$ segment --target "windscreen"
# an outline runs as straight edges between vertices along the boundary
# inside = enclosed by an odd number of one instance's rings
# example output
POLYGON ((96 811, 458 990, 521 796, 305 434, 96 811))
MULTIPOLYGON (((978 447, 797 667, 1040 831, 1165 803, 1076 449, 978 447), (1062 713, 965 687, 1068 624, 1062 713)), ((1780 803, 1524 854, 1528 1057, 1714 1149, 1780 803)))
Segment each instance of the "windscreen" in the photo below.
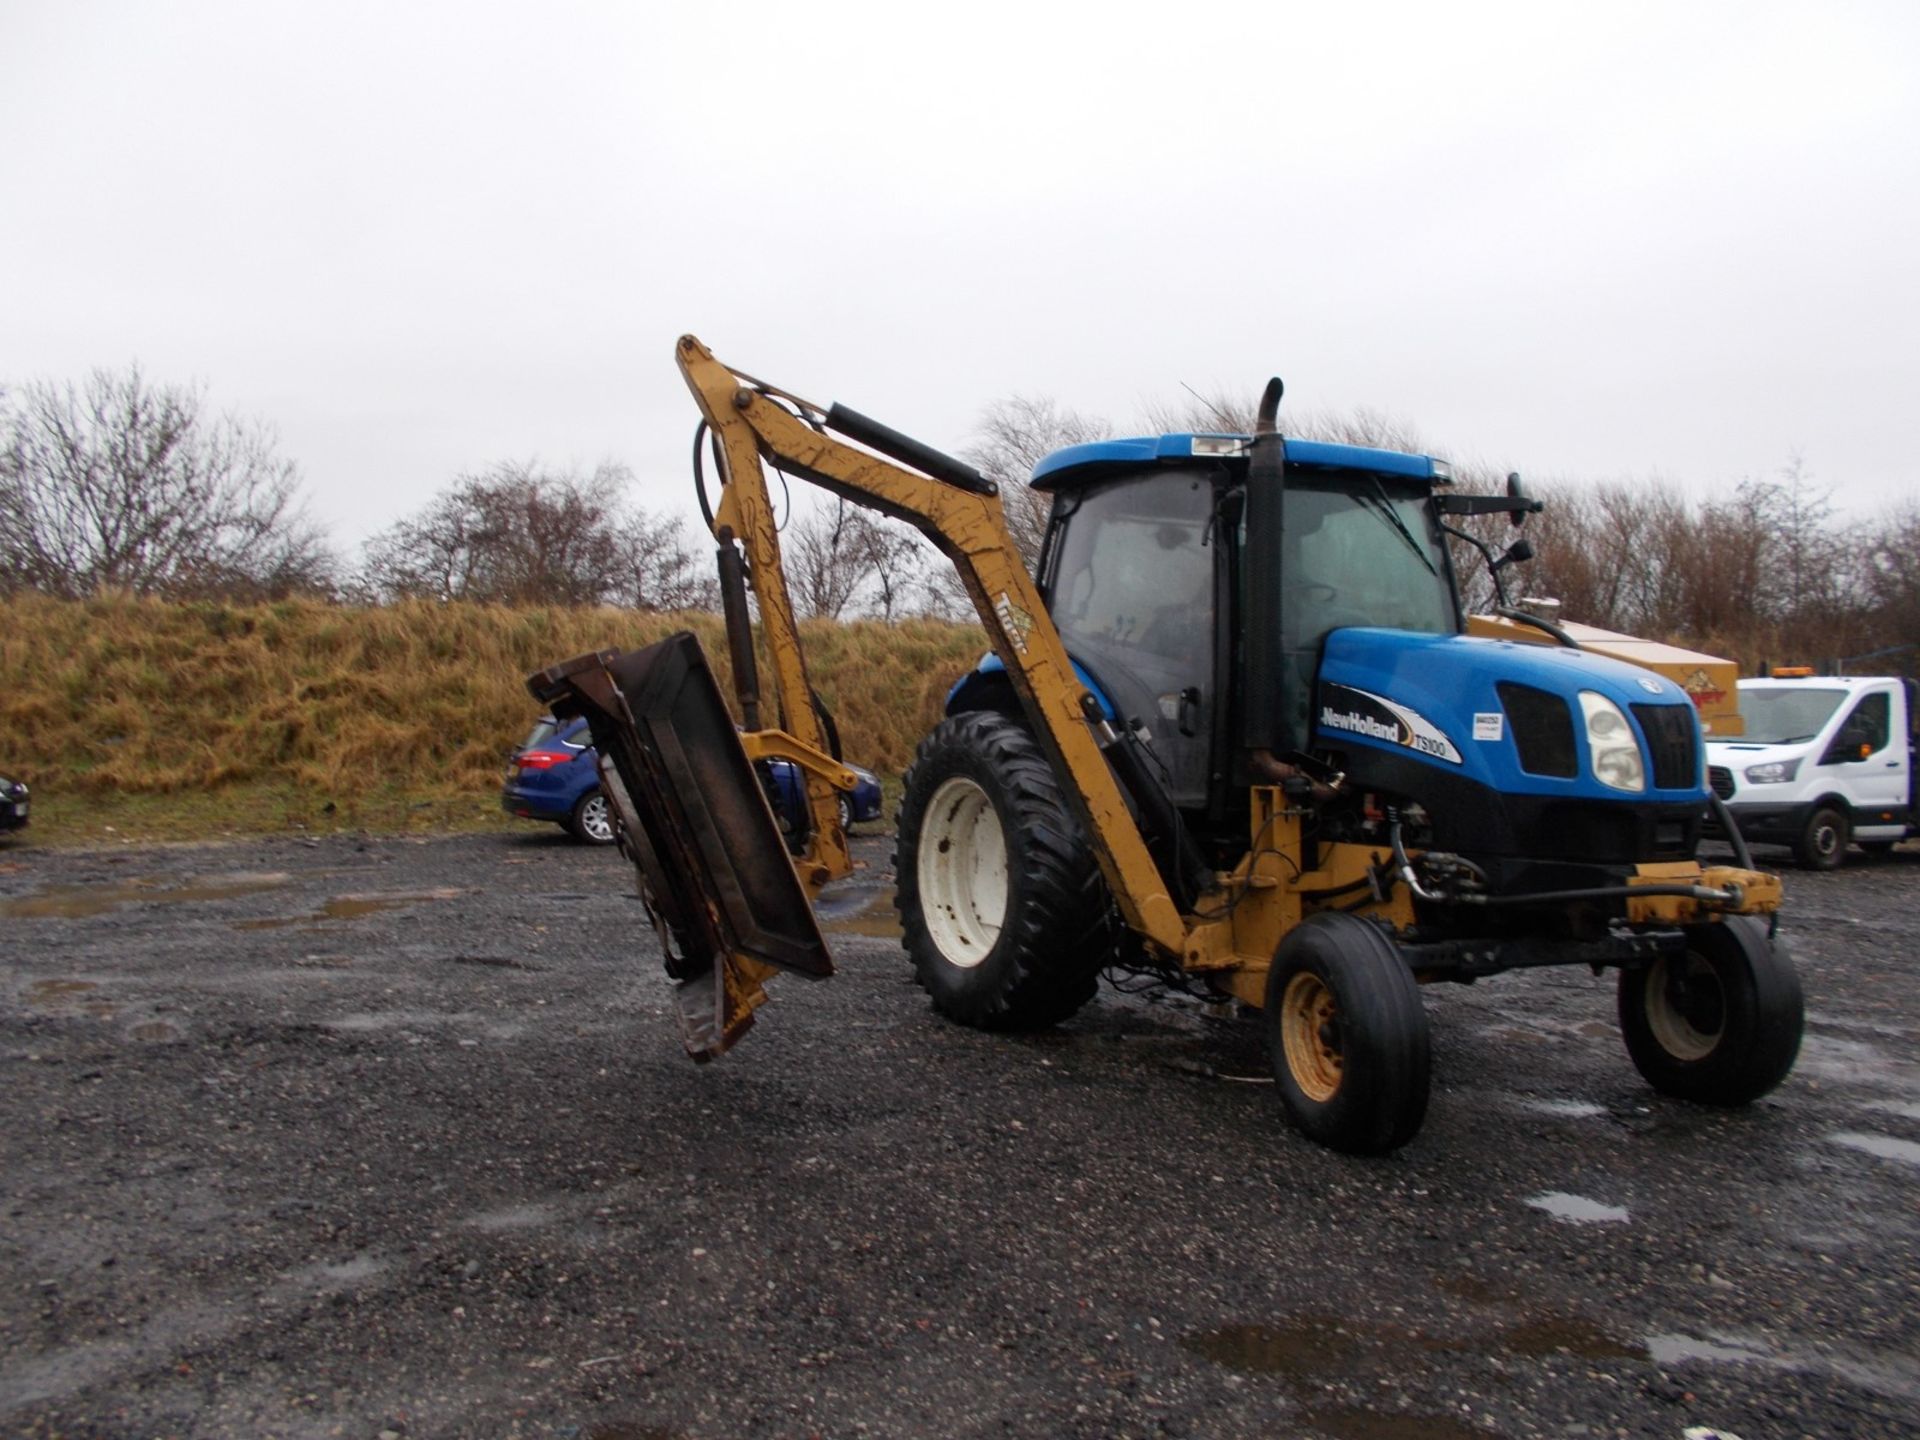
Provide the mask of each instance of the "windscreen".
POLYGON ((1430 633, 1454 633, 1459 627, 1452 587, 1425 488, 1351 470, 1325 475, 1289 470, 1286 480, 1280 602, 1285 650, 1315 649, 1329 631, 1346 626, 1388 627, 1430 633))
POLYGON ((1456 633, 1461 625, 1427 487, 1359 471, 1318 471, 1303 469, 1286 472, 1279 594, 1264 603, 1277 603, 1280 622, 1282 730, 1289 746, 1305 748, 1310 730, 1311 693, 1326 635, 1344 627, 1388 627, 1428 633, 1456 633))
POLYGON ((1745 728, 1740 744, 1783 744, 1809 742, 1818 735, 1848 693, 1840 689, 1811 689, 1798 686, 1760 689, 1742 686, 1739 691, 1739 706, 1745 728))
POLYGON ((557 733, 559 728, 557 722, 551 717, 542 717, 535 725, 521 745, 520 749, 529 750, 537 748, 557 733))

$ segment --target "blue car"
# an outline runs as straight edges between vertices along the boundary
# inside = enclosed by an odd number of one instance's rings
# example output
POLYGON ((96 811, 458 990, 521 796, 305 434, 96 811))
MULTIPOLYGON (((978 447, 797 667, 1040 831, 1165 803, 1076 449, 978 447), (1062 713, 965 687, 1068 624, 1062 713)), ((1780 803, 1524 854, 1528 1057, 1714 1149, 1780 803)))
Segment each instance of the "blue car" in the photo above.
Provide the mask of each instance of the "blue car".
MULTIPOLYGON (((584 719, 562 722, 543 716, 510 759, 502 795, 502 808, 515 817, 558 823, 585 844, 610 844, 615 838, 611 811, 600 785, 591 737, 584 719)), ((804 778, 798 767, 784 760, 766 760, 755 764, 775 814, 791 843, 807 829, 807 810, 804 778)), ((858 779, 854 790, 839 797, 841 828, 880 818, 883 799, 878 779, 860 766, 851 766, 858 779)))

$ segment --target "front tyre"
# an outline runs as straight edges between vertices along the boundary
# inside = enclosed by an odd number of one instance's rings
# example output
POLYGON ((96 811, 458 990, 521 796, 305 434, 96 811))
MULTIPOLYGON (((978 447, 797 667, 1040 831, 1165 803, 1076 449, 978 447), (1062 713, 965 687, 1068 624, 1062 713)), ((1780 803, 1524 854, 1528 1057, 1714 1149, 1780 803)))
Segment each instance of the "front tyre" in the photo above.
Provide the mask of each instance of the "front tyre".
POLYGON ((591 845, 610 845, 615 837, 611 808, 603 791, 596 787, 582 796, 573 808, 567 827, 578 841, 591 845))
POLYGON ((1773 1090, 1790 1072, 1799 1048, 1804 1022, 1802 988, 1789 958, 1767 938, 1763 925, 1751 917, 1735 917, 1690 928, 1685 954, 1663 956, 1648 967, 1621 972, 1617 1006, 1626 1047, 1637 1070, 1657 1090, 1672 1097, 1719 1106, 1742 1106, 1773 1090))
POLYGON ((1404 1145, 1420 1128, 1427 1108, 1430 1079, 1429 1027, 1417 984, 1391 939, 1375 924, 1347 914, 1323 912, 1308 917, 1282 940, 1267 979, 1264 1019, 1278 1088, 1290 1120, 1304 1135, 1332 1149, 1353 1154, 1383 1154, 1404 1145))
POLYGON ((1044 1028, 1070 1016, 1091 998, 1114 946, 1111 905, 1083 829, 1068 807, 1050 762, 1021 724, 998 712, 978 711, 947 718, 922 742, 904 782, 896 839, 897 906, 916 979, 941 1015, 979 1029, 1018 1030, 1044 1028))
POLYGON ((1805 868, 1823 871, 1837 869, 1843 864, 1850 839, 1850 825, 1847 815, 1832 806, 1820 806, 1812 813, 1794 847, 1795 858, 1805 868))

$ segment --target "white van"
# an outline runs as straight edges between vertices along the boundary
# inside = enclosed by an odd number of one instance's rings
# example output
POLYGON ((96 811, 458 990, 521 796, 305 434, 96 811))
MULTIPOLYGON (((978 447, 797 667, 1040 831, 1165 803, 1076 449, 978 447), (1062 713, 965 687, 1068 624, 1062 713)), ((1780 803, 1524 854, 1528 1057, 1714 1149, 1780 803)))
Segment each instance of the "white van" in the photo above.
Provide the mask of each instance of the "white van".
POLYGON ((1790 845, 1802 866, 1831 870, 1843 862, 1851 840, 1870 852, 1886 850, 1915 832, 1914 755, 1915 681, 1898 677, 1837 677, 1797 673, 1737 681, 1744 732, 1741 738, 1707 742, 1710 782, 1748 842, 1790 845))

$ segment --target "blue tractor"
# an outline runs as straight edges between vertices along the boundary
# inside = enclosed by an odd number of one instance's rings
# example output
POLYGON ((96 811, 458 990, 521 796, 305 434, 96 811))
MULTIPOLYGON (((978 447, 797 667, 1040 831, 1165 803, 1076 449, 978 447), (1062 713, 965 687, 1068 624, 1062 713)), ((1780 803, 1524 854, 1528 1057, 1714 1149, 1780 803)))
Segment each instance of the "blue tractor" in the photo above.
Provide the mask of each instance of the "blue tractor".
MULTIPOLYGON (((1036 584, 1111 741, 1106 748, 1161 874, 1187 913, 1232 907, 1207 895, 1258 850, 1273 850, 1282 888, 1321 872, 1263 978, 1186 966, 1186 979, 1260 1003, 1267 1016, 1278 1082, 1296 1124, 1338 1149, 1391 1149, 1417 1129, 1425 1101, 1425 1041, 1415 985, 1553 963, 1617 967, 1619 1017, 1631 1059, 1657 1089, 1699 1101, 1739 1105, 1771 1089, 1792 1067, 1803 1023, 1799 985, 1763 914, 1779 899, 1770 877, 1703 871, 1695 856, 1712 799, 1694 705, 1674 680, 1580 648, 1556 626, 1507 607, 1500 572, 1531 552, 1523 540, 1495 555, 1462 518, 1505 511, 1517 527, 1537 507, 1514 477, 1504 498, 1451 493, 1446 463, 1423 456, 1274 436, 1170 434, 1071 446, 1038 464, 1031 483, 1053 498, 1036 584), (1547 645, 1470 637, 1447 536, 1481 549, 1508 619, 1546 631, 1547 645), (1297 850, 1248 830, 1247 794, 1274 784, 1299 827, 1297 850), (1372 1114, 1347 1103, 1356 1059, 1390 1078, 1372 1114)), ((991 655, 950 692, 946 721, 923 745, 901 808, 902 912, 920 978, 940 1010, 965 1023, 1020 1026, 1056 1021, 1091 995, 1098 971, 1113 964, 1165 973, 1132 931, 1113 923, 1092 864, 1070 834, 1051 847, 1039 836, 1063 804, 1050 769, 1011 763, 1028 726, 1007 666, 991 655), (1025 977, 1007 923, 967 944, 964 836, 977 827, 953 809, 953 777, 971 774, 999 813, 1032 815, 1030 844, 1052 863, 1019 867, 1042 879, 1003 912, 1029 931, 1025 977), (1091 935, 1073 966, 1046 958, 1076 926, 1091 935)))
POLYGON ((1710 1104, 1743 1105, 1789 1073, 1800 1043, 1803 1002, 1793 968, 1772 935, 1781 887, 1742 851, 1718 866, 1695 855, 1711 797, 1700 730, 1690 698, 1671 679, 1577 646, 1550 624, 1505 608, 1502 570, 1528 553, 1524 539, 1496 555, 1469 518, 1505 515, 1517 526, 1539 506, 1511 479, 1505 495, 1459 494, 1429 457, 1283 437, 1277 384, 1269 385, 1253 434, 1172 434, 1076 445, 1038 465, 1031 484, 1052 498, 1043 549, 1029 575, 1006 527, 997 485, 974 469, 842 406, 820 407, 721 364, 690 335, 678 354, 723 485, 718 505, 701 496, 719 547, 731 660, 743 707, 758 714, 749 585, 756 599, 783 727, 733 737, 709 671, 690 635, 644 651, 581 657, 531 678, 534 692, 591 718, 675 978, 690 1052, 718 1055, 749 1025, 776 970, 823 976, 832 970, 806 902, 846 868, 822 790, 816 838, 776 885, 777 839, 750 790, 746 753, 809 759, 819 748, 763 464, 915 525, 956 564, 994 652, 950 693, 944 718, 919 746, 898 812, 895 856, 902 941, 936 1011, 967 1026, 1015 1030, 1053 1025, 1073 1014, 1116 967, 1260 1009, 1288 1117, 1309 1136, 1338 1150, 1379 1154, 1418 1131, 1429 1096, 1429 1037, 1419 986, 1554 964, 1618 972, 1618 1016, 1637 1068, 1661 1092, 1710 1104), (1477 547, 1500 587, 1502 611, 1543 643, 1470 636, 1448 540, 1477 547))

